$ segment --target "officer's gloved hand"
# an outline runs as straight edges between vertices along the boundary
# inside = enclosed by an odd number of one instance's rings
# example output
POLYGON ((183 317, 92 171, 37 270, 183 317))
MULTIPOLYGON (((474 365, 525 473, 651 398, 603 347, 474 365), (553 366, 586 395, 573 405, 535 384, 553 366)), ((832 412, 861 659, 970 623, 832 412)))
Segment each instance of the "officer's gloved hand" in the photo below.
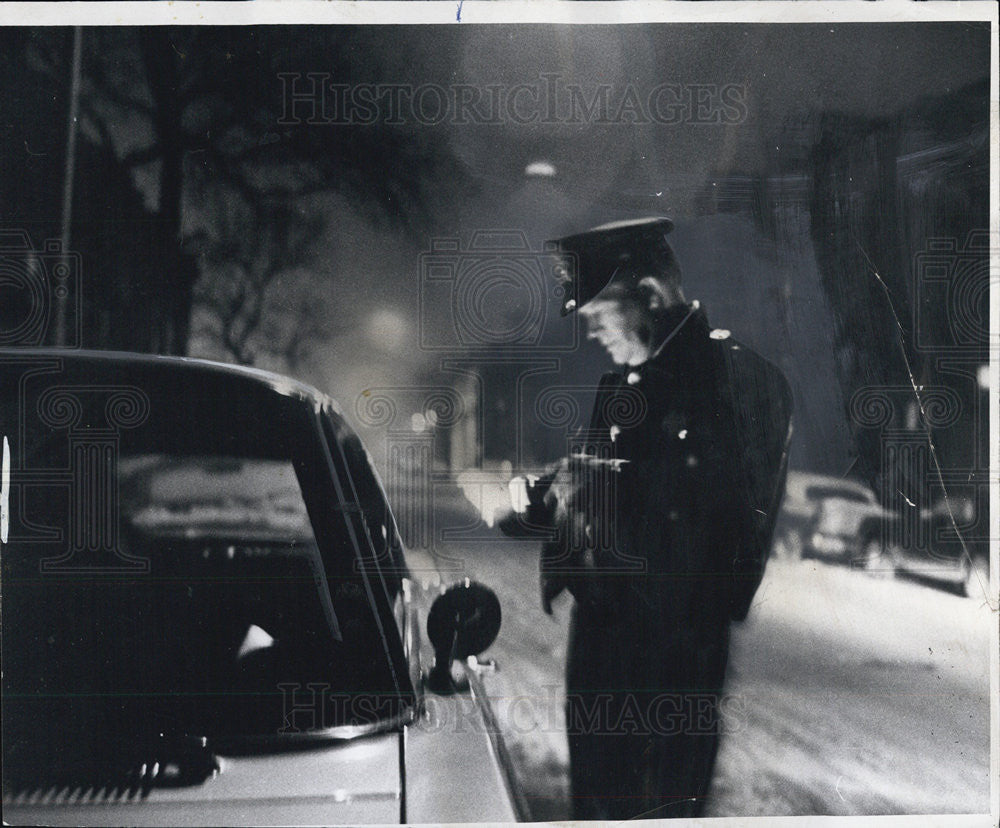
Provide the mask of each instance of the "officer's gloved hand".
POLYGON ((548 535, 553 523, 554 506, 545 499, 555 475, 553 470, 539 477, 532 475, 514 477, 508 484, 511 506, 498 518, 498 527, 506 536, 519 538, 542 538, 548 535))

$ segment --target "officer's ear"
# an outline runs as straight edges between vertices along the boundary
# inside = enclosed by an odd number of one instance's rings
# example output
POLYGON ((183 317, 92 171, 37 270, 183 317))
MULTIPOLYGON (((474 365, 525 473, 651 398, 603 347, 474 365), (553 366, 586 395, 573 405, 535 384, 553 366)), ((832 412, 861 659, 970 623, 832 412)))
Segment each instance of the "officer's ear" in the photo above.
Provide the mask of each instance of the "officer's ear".
POLYGON ((639 280, 637 287, 642 298, 643 302, 650 311, 659 311, 665 309, 670 304, 668 295, 665 287, 658 279, 648 276, 639 280))

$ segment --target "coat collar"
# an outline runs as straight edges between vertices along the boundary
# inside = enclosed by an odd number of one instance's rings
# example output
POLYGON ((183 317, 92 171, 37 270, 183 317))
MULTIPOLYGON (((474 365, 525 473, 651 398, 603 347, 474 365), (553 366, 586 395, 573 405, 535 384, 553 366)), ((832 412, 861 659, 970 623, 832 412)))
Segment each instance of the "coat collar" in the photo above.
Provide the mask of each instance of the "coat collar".
POLYGON ((694 341, 701 338, 708 339, 709 327, 707 317, 699 302, 695 300, 688 304, 682 304, 666 310, 666 325, 667 335, 647 360, 636 366, 626 366, 624 372, 626 382, 631 385, 637 384, 645 374, 651 371, 656 372, 670 371, 676 361, 675 356, 689 349, 694 341))
POLYGON ((659 359, 678 336, 682 340, 686 339, 689 333, 694 333, 693 329, 702 328, 707 329, 708 325, 706 314, 701 308, 698 300, 694 300, 689 304, 683 304, 670 308, 665 312, 668 332, 664 339, 651 355, 644 365, 659 359))

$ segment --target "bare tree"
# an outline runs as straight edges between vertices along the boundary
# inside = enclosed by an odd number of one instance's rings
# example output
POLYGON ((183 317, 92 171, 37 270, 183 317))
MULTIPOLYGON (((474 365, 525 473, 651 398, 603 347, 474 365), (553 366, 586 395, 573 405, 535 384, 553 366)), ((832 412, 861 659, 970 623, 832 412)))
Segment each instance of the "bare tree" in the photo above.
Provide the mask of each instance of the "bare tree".
POLYGON ((252 205, 239 195, 224 191, 216 194, 214 236, 202 231, 191 242, 198 247, 203 274, 194 291, 198 322, 195 335, 220 345, 229 359, 241 364, 254 365, 262 358, 294 371, 312 348, 336 334, 340 328, 324 310, 325 276, 308 267, 325 224, 325 215, 314 208, 285 200, 266 200, 252 205))
MULTIPOLYGON (((84 36, 82 134, 131 177, 151 215, 150 260, 142 272, 127 277, 144 279, 146 350, 186 354, 196 289, 231 320, 226 344, 235 359, 250 360, 252 345, 244 330, 249 322, 254 330, 266 315, 268 286, 293 267, 302 247, 295 220, 270 232, 267 222, 283 220, 307 195, 332 192, 348 195, 361 214, 418 232, 429 200, 437 196, 434 180, 460 181, 464 174, 443 143, 428 133, 397 127, 344 124, 325 130, 306 123, 278 125, 286 111, 281 73, 305 73, 320 65, 344 83, 372 64, 361 33, 297 28, 89 28, 84 36), (245 202, 244 224, 211 212, 221 202, 204 196, 214 190, 245 202), (211 266, 224 284, 209 288, 198 265, 211 266), (243 275, 254 281, 243 289, 234 283, 243 275), (259 236, 259 250, 247 241, 259 236), (237 257, 228 263, 222 260, 230 252, 237 257)), ((68 51, 63 34, 43 30, 19 41, 15 63, 64 84, 68 51)), ((294 355, 302 350, 304 333, 312 324, 304 319, 284 348, 294 355)))

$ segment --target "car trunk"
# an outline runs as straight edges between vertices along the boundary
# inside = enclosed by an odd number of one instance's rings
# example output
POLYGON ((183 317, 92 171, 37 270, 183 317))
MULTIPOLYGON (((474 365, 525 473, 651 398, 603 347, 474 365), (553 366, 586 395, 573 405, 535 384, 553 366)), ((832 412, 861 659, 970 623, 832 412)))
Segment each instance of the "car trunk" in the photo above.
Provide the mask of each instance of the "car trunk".
POLYGON ((401 815, 400 734, 390 733, 327 746, 279 753, 219 757, 220 771, 198 785, 140 788, 112 782, 101 785, 46 784, 4 792, 4 817, 9 824, 85 825, 245 825, 399 823, 401 815))

